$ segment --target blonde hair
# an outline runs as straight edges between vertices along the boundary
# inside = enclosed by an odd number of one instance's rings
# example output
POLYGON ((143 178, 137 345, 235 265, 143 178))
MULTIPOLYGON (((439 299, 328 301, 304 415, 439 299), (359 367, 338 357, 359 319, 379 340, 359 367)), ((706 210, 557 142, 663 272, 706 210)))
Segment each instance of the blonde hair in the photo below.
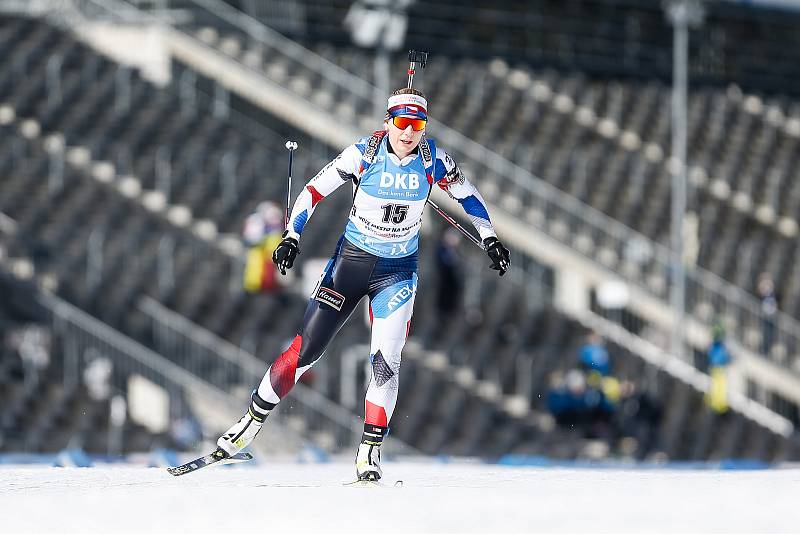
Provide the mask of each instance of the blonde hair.
POLYGON ((393 92, 390 96, 396 96, 404 94, 412 94, 427 99, 423 92, 413 88, 402 88, 393 92))

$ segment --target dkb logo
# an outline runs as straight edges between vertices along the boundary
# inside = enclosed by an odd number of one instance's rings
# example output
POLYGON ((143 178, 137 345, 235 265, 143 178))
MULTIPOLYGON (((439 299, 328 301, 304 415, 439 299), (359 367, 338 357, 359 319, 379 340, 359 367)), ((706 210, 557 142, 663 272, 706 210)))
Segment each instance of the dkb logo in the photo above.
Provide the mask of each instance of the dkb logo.
POLYGON ((388 172, 383 172, 381 176, 380 187, 393 187, 399 189, 419 189, 419 176, 415 173, 407 174, 409 173, 398 173, 392 174, 388 172))

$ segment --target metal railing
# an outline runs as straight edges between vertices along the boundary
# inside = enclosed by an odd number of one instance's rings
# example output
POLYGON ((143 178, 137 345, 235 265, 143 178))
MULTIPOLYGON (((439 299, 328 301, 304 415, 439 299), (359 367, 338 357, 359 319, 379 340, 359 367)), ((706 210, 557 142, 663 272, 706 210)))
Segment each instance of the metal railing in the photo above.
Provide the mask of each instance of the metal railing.
MULTIPOLYGON (((688 363, 674 357, 652 343, 591 311, 574 315, 576 319, 587 327, 603 333, 604 337, 630 349, 651 364, 664 370, 681 381, 692 386, 696 391, 707 392, 710 388, 711 377, 699 371, 688 363)), ((752 399, 747 398, 742 392, 730 391, 727 397, 732 409, 773 432, 787 438, 793 434, 794 426, 791 421, 752 399)))
POLYGON ((12 219, 4 213, 0 212, 0 230, 3 234, 12 235, 16 233, 18 224, 12 219))
MULTIPOLYGON (((185 401, 193 396, 200 397, 231 413, 240 413, 242 401, 227 391, 182 368, 161 355, 145 347, 63 300, 53 295, 41 294, 38 301, 48 310, 52 323, 53 341, 61 347, 64 360, 60 362, 65 389, 75 388, 83 379, 82 375, 88 364, 95 358, 105 358, 110 361, 112 370, 109 382, 113 389, 124 393, 128 379, 134 376, 141 376, 166 391, 169 397, 169 417, 171 422, 189 415, 190 408, 185 401)), ((302 441, 291 429, 283 429, 287 440, 302 441)), ((202 418, 203 413, 194 413, 202 418)))

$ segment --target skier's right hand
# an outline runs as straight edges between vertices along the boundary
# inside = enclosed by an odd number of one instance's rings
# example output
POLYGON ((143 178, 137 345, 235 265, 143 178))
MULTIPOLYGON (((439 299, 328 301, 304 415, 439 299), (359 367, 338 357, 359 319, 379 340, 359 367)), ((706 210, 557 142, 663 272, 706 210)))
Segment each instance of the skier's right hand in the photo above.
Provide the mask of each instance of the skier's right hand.
POLYGON ((282 275, 285 275, 287 269, 291 269, 296 258, 300 252, 299 247, 299 234, 286 230, 283 234, 283 238, 274 251, 272 257, 273 261, 280 271, 282 275))

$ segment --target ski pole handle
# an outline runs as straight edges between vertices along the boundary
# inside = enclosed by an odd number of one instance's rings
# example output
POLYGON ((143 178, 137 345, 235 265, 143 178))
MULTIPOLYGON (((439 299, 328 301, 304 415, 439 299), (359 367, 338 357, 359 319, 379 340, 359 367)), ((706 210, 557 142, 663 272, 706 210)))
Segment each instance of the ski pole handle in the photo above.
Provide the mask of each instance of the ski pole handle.
POLYGON ((408 81, 407 88, 411 88, 413 81, 413 77, 416 71, 416 65, 418 62, 423 69, 426 67, 428 59, 428 52, 413 50, 409 50, 408 58, 410 63, 408 71, 408 81))

